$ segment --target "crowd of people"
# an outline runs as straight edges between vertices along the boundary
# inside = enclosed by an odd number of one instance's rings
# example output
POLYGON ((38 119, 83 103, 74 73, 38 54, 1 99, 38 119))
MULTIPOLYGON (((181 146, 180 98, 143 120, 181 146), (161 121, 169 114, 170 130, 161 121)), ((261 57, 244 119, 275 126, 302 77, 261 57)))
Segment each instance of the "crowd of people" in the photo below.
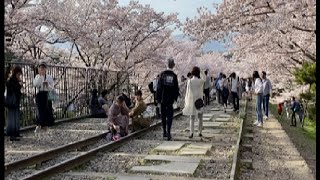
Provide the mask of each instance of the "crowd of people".
MULTIPOLYGON (((173 106, 175 102, 182 110, 183 115, 190 116, 190 131, 189 138, 193 138, 194 134, 194 124, 196 119, 198 120, 199 136, 202 137, 203 117, 203 108, 209 105, 215 94, 217 103, 226 112, 228 107, 232 102, 233 112, 239 113, 239 99, 246 98, 251 101, 255 95, 256 103, 256 120, 255 125, 262 127, 263 121, 268 119, 269 115, 269 101, 272 96, 272 84, 263 70, 261 77, 258 71, 254 71, 252 77, 246 78, 241 78, 234 72, 228 76, 223 73, 219 73, 217 77, 213 78, 210 74, 209 69, 201 70, 198 66, 193 67, 186 77, 182 76, 179 81, 177 75, 174 71, 175 63, 173 59, 168 59, 167 69, 161 72, 148 86, 150 91, 153 95, 153 101, 156 108, 156 116, 161 117, 163 132, 163 138, 167 140, 172 140, 171 130, 174 110, 173 106)), ((112 133, 112 140, 117 140, 121 137, 128 135, 129 131, 129 119, 132 119, 132 132, 151 126, 151 118, 143 115, 148 107, 144 101, 142 91, 138 89, 134 94, 134 99, 130 98, 125 88, 114 100, 108 99, 109 90, 103 90, 98 96, 98 90, 93 88, 89 108, 93 118, 106 118, 108 121, 108 127, 112 133)), ((54 122, 52 103, 54 99, 54 82, 52 77, 46 72, 47 64, 41 61, 37 67, 37 74, 34 79, 33 84, 36 89, 37 118, 35 133, 39 133, 42 128, 45 132, 48 126, 52 126, 54 122)), ((8 110, 8 124, 6 130, 11 141, 19 140, 20 134, 20 128, 19 107, 21 98, 22 78, 22 69, 17 65, 13 70, 6 84, 7 89, 6 91, 5 104, 8 110)), ((293 96, 290 102, 287 100, 278 104, 278 113, 282 114, 283 106, 286 110, 287 118, 289 118, 289 109, 291 109, 291 125, 296 127, 296 114, 298 114, 301 123, 303 116, 303 107, 293 96)))

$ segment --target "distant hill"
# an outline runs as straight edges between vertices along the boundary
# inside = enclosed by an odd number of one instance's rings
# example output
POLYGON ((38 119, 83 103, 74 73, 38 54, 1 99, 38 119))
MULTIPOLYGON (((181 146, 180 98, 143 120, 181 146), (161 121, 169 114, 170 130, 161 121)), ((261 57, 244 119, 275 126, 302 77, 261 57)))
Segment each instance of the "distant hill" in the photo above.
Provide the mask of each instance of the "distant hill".
MULTIPOLYGON (((212 41, 205 43, 202 49, 204 53, 212 51, 219 52, 225 52, 226 50, 225 46, 224 48, 224 43, 217 41, 212 41)), ((173 36, 175 38, 173 39, 180 40, 189 40, 190 38, 183 35, 184 34, 181 34, 173 36)))

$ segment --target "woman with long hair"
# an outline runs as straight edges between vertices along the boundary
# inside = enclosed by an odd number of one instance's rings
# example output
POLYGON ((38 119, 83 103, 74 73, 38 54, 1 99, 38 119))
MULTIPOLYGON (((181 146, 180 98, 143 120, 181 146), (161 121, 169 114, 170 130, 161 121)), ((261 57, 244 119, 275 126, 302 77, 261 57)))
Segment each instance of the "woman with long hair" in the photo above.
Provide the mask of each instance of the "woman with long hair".
POLYGON ((204 77, 205 79, 205 75, 202 73, 201 75, 200 68, 198 67, 193 67, 192 72, 192 78, 188 80, 185 98, 185 106, 183 110, 183 115, 191 116, 190 117, 190 134, 189 138, 193 138, 194 130, 194 122, 196 117, 198 118, 199 124, 198 126, 199 130, 199 134, 200 138, 202 136, 202 132, 203 116, 202 108, 198 109, 196 109, 195 105, 195 101, 203 98, 203 87, 205 82, 204 77))
POLYGON ((6 82, 7 98, 12 98, 13 102, 9 106, 9 104, 6 105, 8 110, 8 121, 6 129, 6 135, 10 137, 10 141, 17 141, 21 140, 17 137, 21 137, 20 134, 20 107, 19 109, 22 94, 21 91, 22 85, 22 81, 21 77, 22 75, 22 71, 21 67, 17 66, 13 68, 11 75, 8 81, 6 82))
POLYGON ((52 126, 54 122, 52 106, 52 101, 48 100, 48 95, 49 91, 53 91, 54 89, 54 82, 52 76, 48 74, 46 70, 47 66, 45 62, 40 62, 37 69, 38 73, 35 77, 33 81, 33 85, 37 88, 36 101, 38 114, 37 119, 37 125, 35 131, 35 133, 37 133, 42 129, 46 131, 48 126, 52 126))
POLYGON ((256 96, 256 109, 257 121, 253 124, 261 127, 263 126, 262 104, 263 98, 263 88, 262 79, 261 79, 259 74, 258 71, 254 71, 253 74, 253 78, 254 86, 253 91, 254 89, 254 93, 256 96))

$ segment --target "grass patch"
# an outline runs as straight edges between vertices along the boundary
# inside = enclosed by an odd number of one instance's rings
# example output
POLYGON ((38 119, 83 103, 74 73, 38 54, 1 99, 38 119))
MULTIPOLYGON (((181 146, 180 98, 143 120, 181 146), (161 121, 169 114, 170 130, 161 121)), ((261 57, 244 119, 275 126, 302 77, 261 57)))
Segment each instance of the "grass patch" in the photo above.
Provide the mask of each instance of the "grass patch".
POLYGON ((312 121, 307 118, 305 120, 303 129, 301 128, 301 124, 297 115, 297 127, 290 127, 291 121, 292 120, 287 118, 285 112, 282 112, 282 119, 278 114, 277 109, 277 105, 273 104, 269 105, 271 112, 279 122, 293 143, 307 163, 308 164, 315 167, 316 149, 316 125, 315 121, 312 121))
MULTIPOLYGON (((305 134, 308 138, 315 141, 316 139, 316 123, 308 118, 305 118, 304 127, 302 130, 301 125, 298 117, 297 115, 297 127, 295 128, 290 128, 293 129, 297 129, 297 132, 301 134, 305 134)), ((270 104, 270 110, 272 113, 278 120, 281 124, 283 126, 285 126, 290 125, 291 119, 287 119, 287 118, 284 111, 281 118, 279 117, 281 117, 277 112, 277 105, 273 104, 270 104)))
POLYGON ((308 118, 305 118, 304 123, 304 127, 303 132, 310 138, 314 140, 316 140, 316 123, 308 118))

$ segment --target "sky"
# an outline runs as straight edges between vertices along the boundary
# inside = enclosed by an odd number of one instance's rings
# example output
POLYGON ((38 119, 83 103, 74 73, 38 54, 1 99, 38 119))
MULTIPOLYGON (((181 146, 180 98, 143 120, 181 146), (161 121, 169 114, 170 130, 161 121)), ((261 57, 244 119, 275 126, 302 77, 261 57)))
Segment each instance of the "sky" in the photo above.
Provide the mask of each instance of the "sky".
MULTIPOLYGON (((213 3, 220 3, 224 0, 136 0, 140 2, 138 3, 145 4, 143 5, 149 4, 151 8, 155 9, 155 11, 159 12, 163 12, 166 14, 175 13, 179 13, 178 15, 178 19, 183 23, 184 23, 187 17, 192 18, 196 16, 197 16, 197 9, 201 7, 205 7, 209 9, 210 11, 214 12, 213 3)), ((210 50, 222 52, 226 50, 223 43, 216 41, 211 41, 204 44, 203 51, 205 52, 212 51, 210 50)), ((180 38, 183 33, 183 32, 178 29, 177 29, 171 34, 178 39, 180 38)), ((120 6, 121 5, 128 5, 131 0, 118 0, 120 6)), ((59 47, 63 47, 63 48, 71 46, 72 45, 59 44, 59 47)))
MULTIPOLYGON (((192 18, 197 15, 197 9, 200 7, 206 7, 213 12, 213 3, 220 3, 223 1, 221 0, 138 0, 140 4, 145 4, 143 5, 149 4, 151 8, 155 9, 155 11, 159 12, 163 12, 166 14, 175 13, 179 13, 178 16, 179 20, 183 23, 186 19, 187 17, 192 18)), ((130 1, 131 0, 118 0, 120 6, 121 5, 128 5, 130 1)), ((175 35, 182 34, 181 30, 177 30, 172 34, 175 35)))

